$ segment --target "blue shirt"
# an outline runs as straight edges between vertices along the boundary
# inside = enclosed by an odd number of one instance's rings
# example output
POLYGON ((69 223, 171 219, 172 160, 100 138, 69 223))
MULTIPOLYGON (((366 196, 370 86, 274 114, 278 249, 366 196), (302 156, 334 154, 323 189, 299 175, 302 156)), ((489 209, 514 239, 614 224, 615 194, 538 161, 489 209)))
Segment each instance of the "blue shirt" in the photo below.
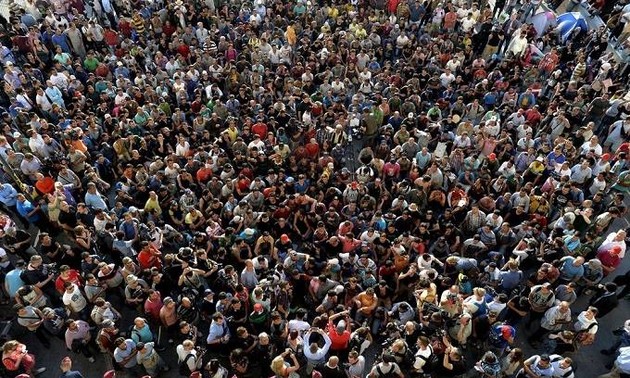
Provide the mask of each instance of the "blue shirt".
POLYGON ((9 183, 5 183, 0 186, 0 201, 7 207, 12 207, 16 206, 17 200, 16 201, 17 192, 13 186, 9 183))
POLYGON ((144 327, 139 329, 135 326, 132 328, 131 335, 131 339, 136 343, 141 342, 145 343, 153 341, 153 335, 148 325, 146 323, 144 327))
POLYGON ((98 193, 99 192, 92 194, 88 192, 88 193, 85 194, 85 204, 89 207, 94 208, 92 209, 108 210, 107 204, 105 202, 98 193))
POLYGON ((76 371, 70 371, 63 373, 58 377, 63 378, 83 378, 82 374, 80 372, 76 371))
POLYGON ((19 200, 16 204, 16 208, 19 214, 23 217, 27 219, 30 223, 36 222, 40 220, 40 216, 37 212, 30 216, 27 215, 35 209, 29 200, 24 200, 23 202, 19 202, 19 200))
POLYGON ((22 273, 23 269, 13 269, 7 273, 5 277, 5 281, 9 296, 14 299, 19 288, 25 285, 25 284, 20 277, 21 272, 22 273))

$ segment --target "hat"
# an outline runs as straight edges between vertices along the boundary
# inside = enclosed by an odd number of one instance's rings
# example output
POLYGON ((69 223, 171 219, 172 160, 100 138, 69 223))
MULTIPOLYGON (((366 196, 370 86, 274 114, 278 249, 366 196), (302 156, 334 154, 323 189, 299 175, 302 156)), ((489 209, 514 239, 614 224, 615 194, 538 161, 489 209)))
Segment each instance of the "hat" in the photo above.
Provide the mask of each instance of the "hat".
POLYGON ((117 66, 123 66, 123 63, 119 61, 118 63, 117 61, 117 66))
POLYGON ((351 184, 352 189, 357 189, 358 185, 359 184, 355 181, 354 180, 351 184))
POLYGON ((611 157, 612 156, 608 153, 604 153, 601 157, 602 160, 605 161, 609 161, 611 157))
POLYGON ((242 217, 237 215, 238 216, 234 216, 233 221, 233 222, 238 223, 240 223, 242 221, 242 217))
POLYGON ((488 159, 492 161, 496 160, 496 155, 495 153, 491 153, 488 155, 488 159))
POLYGON ((536 161, 543 162, 543 158, 544 157, 540 156, 536 158, 536 161))
POLYGON ((628 320, 626 320, 624 324, 624 329, 625 331, 630 333, 630 319, 628 320))
POLYGON ((17 132, 15 132, 11 135, 15 138, 20 138, 22 136, 21 133, 16 131, 17 132))
POLYGON ((211 290, 211 289, 207 289, 204 291, 204 295, 207 295, 205 296, 210 295, 215 293, 211 290))
POLYGON ((290 240, 287 234, 282 234, 280 238, 281 241, 284 242, 288 242, 290 240))
POLYGON ((163 301, 164 305, 167 305, 174 302, 174 300, 170 297, 166 297, 163 301))
POLYGON ((114 328, 115 326, 115 325, 114 321, 110 319, 105 319, 101 324, 102 328, 114 328))
POLYGON ((138 277, 132 274, 131 274, 127 276, 126 280, 127 284, 129 284, 133 282, 137 282, 138 281, 138 277))
POLYGON ((255 303, 253 307, 254 311, 258 312, 262 312, 263 310, 263 305, 260 303, 255 303))
POLYGON ((407 118, 412 119, 413 117, 413 113, 411 112, 409 112, 407 116, 407 118))
POLYGON ((367 241, 363 241, 361 244, 362 247, 367 247, 369 245, 367 241))
POLYGON ((248 236, 253 236, 255 234, 255 230, 251 228, 247 228, 244 230, 244 234, 248 236))

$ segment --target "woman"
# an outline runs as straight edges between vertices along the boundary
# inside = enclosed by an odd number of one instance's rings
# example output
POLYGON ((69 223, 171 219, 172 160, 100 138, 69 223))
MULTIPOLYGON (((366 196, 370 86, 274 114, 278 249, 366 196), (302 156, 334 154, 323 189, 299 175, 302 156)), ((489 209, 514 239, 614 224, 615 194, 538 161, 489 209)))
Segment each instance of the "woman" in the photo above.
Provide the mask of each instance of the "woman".
POLYGON ((501 372, 503 375, 503 377, 513 377, 515 373, 519 371, 523 366, 524 357, 521 348, 513 348, 503 360, 501 366, 501 372))
POLYGON ((298 378, 300 375, 296 372, 299 370, 300 366, 299 362, 298 362, 294 352, 290 350, 287 350, 280 355, 274 358, 271 363, 271 369, 275 375, 279 378, 298 378), (293 364, 292 366, 288 364, 284 359, 288 357, 292 360, 293 364))
POLYGON ((86 251, 96 255, 95 244, 92 239, 92 232, 83 226, 79 225, 74 228, 75 241, 77 245, 81 252, 86 251))
POLYGON ((35 356, 28 353, 25 345, 15 340, 11 340, 2 345, 2 362, 5 369, 17 375, 23 373, 27 374, 32 378, 46 371, 46 368, 40 368, 33 370, 35 365, 35 356))

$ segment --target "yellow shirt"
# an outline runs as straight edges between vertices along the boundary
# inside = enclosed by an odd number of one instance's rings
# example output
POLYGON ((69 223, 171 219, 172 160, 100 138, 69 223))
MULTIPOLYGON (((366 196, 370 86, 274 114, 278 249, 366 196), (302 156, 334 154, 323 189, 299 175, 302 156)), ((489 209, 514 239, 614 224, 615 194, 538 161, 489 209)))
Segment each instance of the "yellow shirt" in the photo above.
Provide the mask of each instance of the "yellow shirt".
POLYGON ((153 209, 155 211, 155 215, 159 216, 162 212, 162 210, 157 199, 158 198, 154 199, 149 198, 145 204, 144 208, 145 212, 149 212, 153 209))

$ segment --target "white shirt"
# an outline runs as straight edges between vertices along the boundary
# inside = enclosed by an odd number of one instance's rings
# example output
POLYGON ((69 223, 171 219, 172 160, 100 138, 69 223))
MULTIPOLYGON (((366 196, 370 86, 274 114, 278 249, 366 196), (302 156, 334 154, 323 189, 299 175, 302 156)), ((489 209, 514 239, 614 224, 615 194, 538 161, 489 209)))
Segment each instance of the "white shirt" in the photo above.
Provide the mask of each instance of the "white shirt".
POLYGON ((305 321, 296 319, 292 319, 294 320, 289 321, 288 326, 289 331, 297 330, 301 335, 311 327, 309 323, 305 321))
POLYGON ((615 362, 615 366, 619 369, 624 373, 626 374, 630 374, 630 346, 628 347, 623 347, 619 349, 619 354, 615 362))
POLYGON ((63 303, 67 306, 75 313, 82 311, 87 305, 87 301, 76 284, 72 284, 73 290, 69 293, 65 289, 63 296, 63 303))

